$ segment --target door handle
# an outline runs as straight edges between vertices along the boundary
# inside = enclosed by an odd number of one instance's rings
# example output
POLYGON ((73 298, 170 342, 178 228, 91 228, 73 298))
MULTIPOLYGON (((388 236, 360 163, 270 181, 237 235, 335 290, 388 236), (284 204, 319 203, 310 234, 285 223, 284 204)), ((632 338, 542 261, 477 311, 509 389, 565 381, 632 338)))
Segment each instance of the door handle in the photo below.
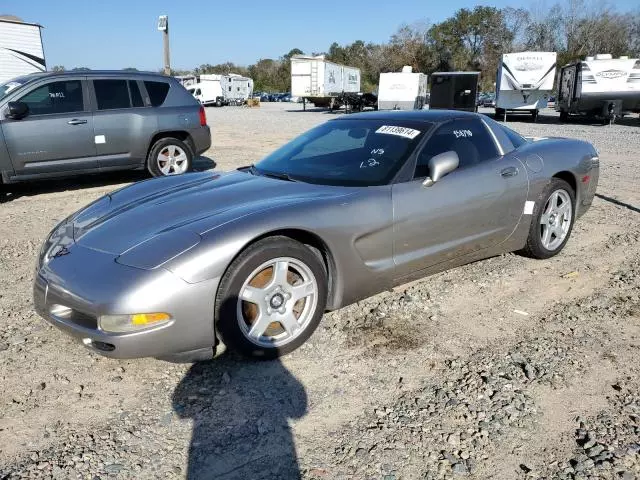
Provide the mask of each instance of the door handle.
POLYGON ((507 167, 500 172, 501 176, 506 178, 509 177, 513 177, 517 175, 519 170, 515 167, 507 167))
POLYGON ((73 119, 67 122, 70 125, 75 125, 86 124, 87 122, 87 120, 75 119, 73 119))

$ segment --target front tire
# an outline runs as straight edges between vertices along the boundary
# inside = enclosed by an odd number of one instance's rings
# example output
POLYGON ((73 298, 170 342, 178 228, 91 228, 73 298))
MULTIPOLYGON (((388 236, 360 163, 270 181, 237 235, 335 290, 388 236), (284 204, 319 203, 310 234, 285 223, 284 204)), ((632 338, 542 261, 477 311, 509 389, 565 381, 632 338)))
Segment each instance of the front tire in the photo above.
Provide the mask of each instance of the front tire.
POLYGON ((575 193, 567 182, 558 178, 552 178, 540 195, 535 203, 529 234, 523 253, 528 256, 539 259, 546 259, 556 255, 562 251, 570 237, 575 217, 575 193))
POLYGON ((186 144, 177 138, 167 137, 159 140, 154 144, 149 153, 147 160, 147 170, 155 177, 179 175, 188 172, 192 170, 193 154, 191 148, 186 144))
POLYGON ((327 275, 322 259, 303 244, 289 238, 279 236, 266 238, 251 245, 234 260, 221 280, 216 298, 215 317, 217 321, 217 329, 225 345, 246 356, 263 359, 273 359, 293 351, 303 344, 316 329, 324 313, 327 299, 327 275))

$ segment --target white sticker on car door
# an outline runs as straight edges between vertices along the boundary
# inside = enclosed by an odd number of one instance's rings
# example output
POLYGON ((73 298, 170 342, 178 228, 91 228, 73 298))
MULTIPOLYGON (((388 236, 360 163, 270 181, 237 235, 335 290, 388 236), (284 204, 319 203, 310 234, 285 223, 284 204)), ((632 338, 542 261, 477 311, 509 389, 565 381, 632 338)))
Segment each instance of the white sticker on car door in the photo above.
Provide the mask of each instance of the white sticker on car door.
POLYGON ((534 201, 526 201, 524 207, 524 212, 522 212, 526 215, 530 215, 532 214, 534 209, 535 203, 534 201))
POLYGON ((95 144, 104 144, 106 143, 106 139, 105 135, 96 135, 95 138, 95 144))

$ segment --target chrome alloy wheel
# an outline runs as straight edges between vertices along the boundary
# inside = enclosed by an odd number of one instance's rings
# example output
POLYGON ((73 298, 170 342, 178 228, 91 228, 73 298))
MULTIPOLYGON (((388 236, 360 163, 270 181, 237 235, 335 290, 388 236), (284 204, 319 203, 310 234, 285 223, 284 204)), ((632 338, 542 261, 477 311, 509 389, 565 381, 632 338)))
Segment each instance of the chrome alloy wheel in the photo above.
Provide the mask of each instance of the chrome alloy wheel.
POLYGON ((313 317, 317 307, 318 297, 318 286, 317 281, 310 268, 300 260, 289 257, 281 257, 264 262, 250 274, 240 290, 237 305, 237 319, 241 330, 247 339, 258 346, 272 348, 284 345, 295 339, 306 329, 313 317))
POLYGON ((168 145, 158 152, 157 163, 159 169, 164 176, 182 174, 186 172, 188 167, 188 158, 186 152, 181 147, 174 145, 168 145))
POLYGON ((545 205, 544 210, 540 218, 540 235, 542 246, 549 251, 553 251, 560 247, 565 239, 570 229, 573 213, 573 209, 570 195, 564 189, 558 189, 551 194, 545 205))

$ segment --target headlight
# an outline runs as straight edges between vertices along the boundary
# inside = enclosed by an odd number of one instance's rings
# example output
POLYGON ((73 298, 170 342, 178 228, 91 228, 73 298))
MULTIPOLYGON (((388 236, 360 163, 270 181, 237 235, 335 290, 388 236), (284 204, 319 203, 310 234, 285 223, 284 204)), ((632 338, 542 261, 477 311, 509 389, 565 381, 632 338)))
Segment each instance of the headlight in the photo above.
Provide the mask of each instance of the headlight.
POLYGON ((172 319, 170 315, 163 312, 158 313, 132 314, 130 315, 104 315, 99 317, 98 321, 98 325, 101 330, 112 333, 121 333, 132 332, 162 325, 169 323, 172 319))

